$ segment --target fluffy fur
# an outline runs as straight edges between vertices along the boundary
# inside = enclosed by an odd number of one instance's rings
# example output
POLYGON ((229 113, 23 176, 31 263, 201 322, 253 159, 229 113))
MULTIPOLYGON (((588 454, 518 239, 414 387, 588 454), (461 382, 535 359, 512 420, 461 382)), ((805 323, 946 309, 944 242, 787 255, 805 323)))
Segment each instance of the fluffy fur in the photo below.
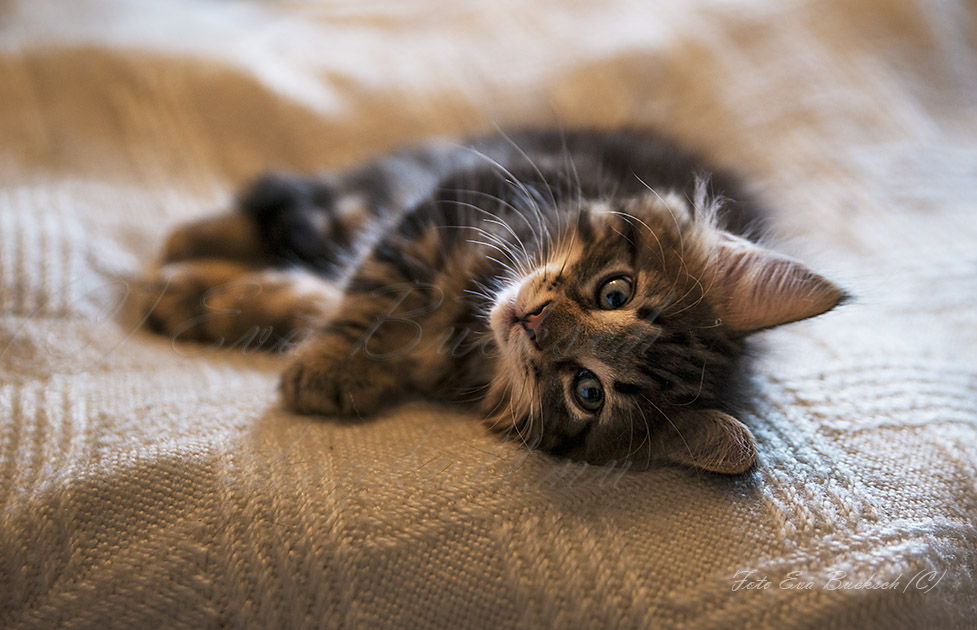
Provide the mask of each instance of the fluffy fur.
POLYGON ((242 195, 235 212, 179 228, 167 242, 150 323, 160 331, 197 339, 240 338, 274 348, 304 340, 280 381, 285 406, 302 413, 363 417, 412 395, 478 406, 490 426, 549 452, 594 462, 646 466, 665 460, 723 473, 741 473, 753 464, 757 450, 750 430, 732 415, 746 337, 753 332, 823 313, 843 300, 843 291, 797 262, 746 239, 760 212, 736 181, 655 134, 633 130, 564 132, 541 130, 414 147, 346 172, 315 177, 272 175, 261 179, 242 195))

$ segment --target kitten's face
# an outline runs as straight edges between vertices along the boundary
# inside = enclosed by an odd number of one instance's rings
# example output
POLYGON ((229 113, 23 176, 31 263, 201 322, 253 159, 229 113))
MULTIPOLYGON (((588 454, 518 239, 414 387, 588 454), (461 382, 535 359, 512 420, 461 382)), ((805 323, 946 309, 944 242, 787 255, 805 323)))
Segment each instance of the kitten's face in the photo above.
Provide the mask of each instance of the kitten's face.
POLYGON ((499 295, 489 319, 505 365, 501 372, 508 398, 494 414, 499 425, 508 426, 532 446, 593 460, 622 460, 640 453, 650 454, 668 420, 666 408, 673 402, 691 403, 699 388, 705 360, 697 336, 715 326, 715 317, 683 260, 695 258, 698 245, 690 241, 693 219, 683 203, 648 199, 617 208, 601 203, 584 208, 545 262, 499 295))
MULTIPOLYGON (((724 391, 747 330, 777 324, 768 322, 755 326, 727 325, 723 319, 737 320, 729 304, 739 297, 730 290, 733 274, 755 283, 754 274, 731 260, 727 249, 743 247, 765 252, 721 232, 703 217, 698 217, 679 198, 648 197, 617 208, 602 202, 585 207, 566 229, 546 260, 498 295, 489 322, 504 362, 486 402, 490 407, 490 422, 545 450, 597 463, 630 461, 640 466, 664 458, 724 472, 739 472, 751 466, 756 452, 747 427, 720 411, 724 391), (676 446, 685 453, 667 453, 676 446)), ((746 299, 758 297, 744 288, 746 299)))

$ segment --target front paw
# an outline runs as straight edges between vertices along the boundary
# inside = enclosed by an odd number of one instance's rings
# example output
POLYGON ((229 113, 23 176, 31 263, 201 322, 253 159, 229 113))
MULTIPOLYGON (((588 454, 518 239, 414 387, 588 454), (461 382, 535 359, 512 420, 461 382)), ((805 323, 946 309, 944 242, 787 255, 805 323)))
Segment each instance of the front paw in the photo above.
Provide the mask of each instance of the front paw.
POLYGON ((379 410, 396 402, 402 397, 407 386, 393 362, 374 360, 360 353, 351 357, 348 349, 337 347, 324 340, 314 340, 308 344, 284 372, 280 384, 280 391, 285 407, 298 413, 353 417, 362 417, 374 414, 379 410))
POLYGON ((227 314, 234 311, 215 309, 208 299, 221 286, 232 289, 239 294, 254 294, 257 287, 234 283, 251 271, 250 267, 235 262, 216 260, 200 260, 166 265, 139 283, 137 293, 140 311, 148 327, 156 333, 170 336, 172 340, 195 341, 205 341, 219 339, 229 327, 227 314))

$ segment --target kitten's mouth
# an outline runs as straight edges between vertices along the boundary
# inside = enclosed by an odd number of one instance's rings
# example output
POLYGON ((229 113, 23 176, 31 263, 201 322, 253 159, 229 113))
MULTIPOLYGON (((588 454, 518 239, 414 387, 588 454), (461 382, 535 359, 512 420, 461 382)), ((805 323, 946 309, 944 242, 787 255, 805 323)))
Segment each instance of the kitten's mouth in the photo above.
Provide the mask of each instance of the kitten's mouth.
POLYGON ((525 295, 524 283, 510 287, 498 297, 490 313, 489 324, 497 343, 502 347, 542 350, 540 343, 548 332, 542 325, 555 306, 554 299, 548 299, 544 296, 525 295))
POLYGON ((521 322, 516 312, 515 305, 515 299, 499 301, 493 309, 490 318, 490 325, 499 341, 508 344, 515 331, 521 330, 521 322))

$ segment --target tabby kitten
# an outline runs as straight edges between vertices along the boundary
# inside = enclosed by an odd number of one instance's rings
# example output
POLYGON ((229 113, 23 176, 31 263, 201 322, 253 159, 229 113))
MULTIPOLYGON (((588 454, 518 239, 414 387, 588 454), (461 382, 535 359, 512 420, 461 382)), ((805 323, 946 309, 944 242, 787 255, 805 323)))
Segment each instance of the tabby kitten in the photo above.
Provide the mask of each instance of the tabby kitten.
POLYGON ((591 462, 646 466, 667 461, 732 475, 749 469, 757 457, 751 430, 733 416, 746 337, 756 331, 818 315, 838 305, 845 293, 797 261, 757 245, 744 236, 759 216, 757 206, 730 175, 708 170, 696 157, 654 134, 634 130, 566 132, 539 130, 410 148, 348 171, 315 177, 269 175, 242 194, 235 212, 180 227, 169 239, 158 278, 166 289, 155 297, 149 324, 180 339, 252 341, 281 348, 307 335, 280 379, 284 406, 301 413, 363 417, 411 396, 478 406, 490 425, 549 452, 591 462))

